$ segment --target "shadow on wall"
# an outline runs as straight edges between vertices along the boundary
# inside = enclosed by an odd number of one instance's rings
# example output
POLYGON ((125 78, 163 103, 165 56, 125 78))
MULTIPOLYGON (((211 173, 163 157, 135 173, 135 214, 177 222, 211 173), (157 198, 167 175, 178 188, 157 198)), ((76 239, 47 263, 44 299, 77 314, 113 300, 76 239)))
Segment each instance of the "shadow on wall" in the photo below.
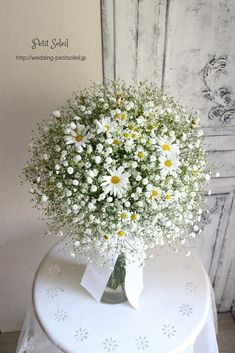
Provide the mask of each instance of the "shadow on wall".
MULTIPOLYGON (((17 330, 21 329, 27 306, 31 298, 31 287, 34 275, 35 272, 42 258, 48 249, 57 240, 54 238, 42 238, 43 226, 38 221, 32 224, 33 218, 32 216, 31 223, 25 224, 20 228, 18 224, 11 224, 15 231, 18 227, 19 231, 9 239, 1 242, 0 251, 1 284, 0 293, 0 330, 3 332, 17 330)), ((9 234, 11 231, 11 226, 9 229, 9 234)))
POLYGON ((27 299, 30 295, 30 288, 34 272, 43 255, 47 250, 55 241, 55 239, 43 239, 45 225, 43 221, 39 221, 40 213, 32 208, 33 204, 30 202, 29 185, 20 186, 20 180, 19 176, 26 162, 30 155, 27 151, 32 129, 36 127, 36 122, 41 120, 57 106, 56 102, 65 100, 59 97, 57 90, 51 90, 51 94, 46 94, 47 90, 39 89, 35 82, 28 85, 28 92, 26 93, 23 88, 20 91, 20 83, 16 84, 12 91, 7 89, 8 95, 3 98, 0 136, 0 158, 1 162, 0 177, 0 210, 0 284, 0 331, 16 330, 20 329, 22 324, 27 303, 27 299))

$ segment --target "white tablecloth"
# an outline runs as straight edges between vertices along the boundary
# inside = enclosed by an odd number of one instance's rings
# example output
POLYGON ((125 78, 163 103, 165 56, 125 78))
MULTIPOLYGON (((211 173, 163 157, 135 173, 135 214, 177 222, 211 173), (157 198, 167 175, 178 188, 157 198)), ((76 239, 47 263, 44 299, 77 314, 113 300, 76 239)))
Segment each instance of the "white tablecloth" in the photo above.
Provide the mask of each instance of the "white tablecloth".
POLYGON ((33 305, 29 309, 18 345, 17 352, 54 353, 64 352, 73 353, 104 353, 108 352, 121 353, 136 353, 140 352, 153 353, 218 353, 216 338, 216 317, 213 294, 208 277, 196 256, 186 257, 184 253, 175 253, 169 249, 157 249, 154 258, 148 261, 144 269, 144 289, 141 297, 139 310, 133 309, 127 302, 114 305, 98 303, 92 298, 80 284, 85 267, 77 264, 75 260, 59 250, 61 245, 58 244, 46 255, 39 268, 35 278, 33 290, 33 305))

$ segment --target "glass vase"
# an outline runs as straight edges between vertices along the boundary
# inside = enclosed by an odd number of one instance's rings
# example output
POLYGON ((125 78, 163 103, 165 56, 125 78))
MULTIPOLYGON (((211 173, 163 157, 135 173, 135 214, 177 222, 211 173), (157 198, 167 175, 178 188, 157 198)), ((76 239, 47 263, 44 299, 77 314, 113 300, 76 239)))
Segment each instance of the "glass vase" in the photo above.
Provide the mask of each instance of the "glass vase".
POLYGON ((125 257, 122 253, 118 257, 114 267, 114 269, 110 277, 103 294, 101 300, 101 302, 111 304, 117 304, 123 302, 127 300, 127 297, 125 291, 125 277, 126 273, 125 266, 125 257))

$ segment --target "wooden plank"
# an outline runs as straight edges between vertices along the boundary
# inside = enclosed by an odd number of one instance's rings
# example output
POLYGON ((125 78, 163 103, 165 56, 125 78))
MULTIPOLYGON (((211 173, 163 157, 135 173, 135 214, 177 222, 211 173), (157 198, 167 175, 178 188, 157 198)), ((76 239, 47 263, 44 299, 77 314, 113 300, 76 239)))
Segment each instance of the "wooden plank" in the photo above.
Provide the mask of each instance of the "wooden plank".
POLYGON ((227 227, 232 208, 234 193, 230 193, 226 198, 223 207, 220 217, 218 227, 219 228, 215 231, 217 232, 217 236, 216 243, 214 248, 212 261, 210 267, 209 272, 212 283, 215 283, 216 277, 218 273, 219 263, 219 261, 221 254, 223 243, 226 236, 227 227))
POLYGON ((0 353, 15 353, 19 336, 19 331, 14 332, 0 333, 0 353))
MULTIPOLYGON (((226 198, 226 195, 222 196, 220 194, 216 196, 212 196, 208 197, 207 207, 210 213, 204 227, 203 231, 192 243, 201 259, 206 270, 209 274, 212 261, 212 258, 214 254, 216 244, 218 237, 218 230, 221 216, 226 198)), ((214 278, 211 275, 212 282, 214 278)))
POLYGON ((116 61, 115 59, 116 68, 115 66, 116 78, 119 79, 124 80, 129 83, 134 83, 137 79, 137 60, 138 38, 139 5, 139 0, 117 0, 114 2, 115 8, 114 10, 115 14, 115 55, 116 61))
POLYGON ((210 190, 212 194, 220 194, 218 193, 224 194, 229 193, 232 191, 230 190, 235 190, 235 177, 229 177, 227 178, 215 178, 211 179, 209 183, 206 187, 205 190, 208 192, 210 190))
MULTIPOLYGON (((218 308, 220 312, 231 310, 232 305, 234 300, 235 294, 235 275, 234 277, 235 269, 235 259, 234 257, 235 251, 234 252, 233 257, 232 257, 230 266, 228 271, 226 274, 227 277, 226 278, 225 285, 223 293, 221 302, 219 308, 218 308)), ((234 251, 235 249, 235 246, 233 246, 234 240, 233 242, 234 236, 231 240, 231 246, 233 247, 234 251)), ((232 217, 234 216, 233 214, 232 217)))
POLYGON ((154 82, 160 87, 162 83, 163 58, 164 54, 165 32, 166 4, 167 0, 158 1, 154 0, 146 0, 139 3, 139 18, 138 37, 137 60, 137 81, 149 80, 150 82, 154 82))
POLYGON ((210 136, 206 136, 205 139, 205 146, 206 150, 211 152, 218 151, 234 151, 235 149, 235 134, 234 135, 230 135, 210 136))
POLYGON ((234 274, 231 270, 229 272, 230 266, 232 270, 232 263, 234 255, 235 247, 234 240, 235 218, 235 208, 234 191, 227 196, 221 217, 219 231, 219 236, 217 240, 212 263, 210 271, 211 277, 214 278, 214 289, 216 293, 216 300, 219 310, 230 310, 232 305, 233 300, 235 293, 235 287, 230 288, 230 291, 226 290, 226 283, 230 275, 233 282, 234 274), (222 300, 226 297, 225 301, 222 300), (223 299, 223 295, 225 296, 223 299))
POLYGON ((163 64, 164 60, 166 19, 167 0, 148 0, 144 1, 136 0, 129 0, 128 2, 124 0, 101 0, 102 35, 103 41, 103 57, 104 79, 122 79, 130 83, 146 80, 157 83, 160 87, 162 83, 163 64))
POLYGON ((115 70, 114 72, 115 64, 115 49, 114 26, 114 7, 113 0, 101 0, 101 15, 102 37, 102 44, 103 66, 103 74, 104 80, 112 79, 111 80, 115 79, 115 70))
POLYGON ((229 136, 231 135, 235 135, 235 127, 227 125, 226 128, 227 129, 221 129, 221 127, 214 127, 202 126, 203 132, 204 130, 205 135, 210 136, 216 136, 225 135, 229 136))

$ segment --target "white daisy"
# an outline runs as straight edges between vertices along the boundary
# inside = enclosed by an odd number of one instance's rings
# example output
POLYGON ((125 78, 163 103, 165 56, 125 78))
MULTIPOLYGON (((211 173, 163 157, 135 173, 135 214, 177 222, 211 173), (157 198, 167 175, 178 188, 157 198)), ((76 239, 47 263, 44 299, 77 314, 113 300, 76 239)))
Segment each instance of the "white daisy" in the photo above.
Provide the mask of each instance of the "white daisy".
POLYGON ((119 229, 116 233, 118 237, 122 238, 126 236, 126 231, 125 231, 121 229, 119 229))
POLYGON ((164 177, 165 176, 169 174, 176 175, 175 171, 176 172, 180 164, 178 157, 174 154, 168 154, 164 155, 159 158, 160 162, 161 173, 164 177))
POLYGON ((120 210, 118 214, 119 216, 119 220, 120 218, 121 222, 128 222, 130 217, 130 215, 128 211, 124 210, 120 210))
POLYGON ((132 213, 130 217, 131 221, 134 222, 138 221, 140 219, 140 215, 136 213, 132 213))
POLYGON ((160 189, 155 187, 152 190, 147 192, 146 195, 148 202, 153 203, 157 201, 158 200, 159 200, 161 193, 160 189))
POLYGON ((145 159, 147 155, 147 150, 146 152, 143 148, 139 147, 141 148, 138 148, 137 153, 136 151, 135 156, 134 158, 140 161, 141 160, 145 159))
POLYGON ((124 147, 127 152, 131 152, 132 150, 135 146, 134 140, 131 138, 129 139, 125 142, 124 147))
POLYGON ((78 123, 77 124, 73 123, 74 124, 71 123, 69 128, 65 131, 68 133, 64 138, 66 144, 75 144, 76 147, 85 147, 85 145, 89 140, 91 137, 90 131, 89 133, 87 128, 85 126, 78 123))
POLYGON ((158 143, 159 144, 158 149, 160 149, 161 152, 167 154, 179 154, 179 148, 177 144, 175 142, 174 144, 175 138, 174 136, 171 137, 165 136, 161 138, 159 138, 158 143))
POLYGON ((103 132, 112 133, 114 131, 115 131, 117 125, 115 121, 112 121, 110 117, 105 117, 98 121, 98 120, 96 121, 97 127, 97 132, 98 134, 103 132))
POLYGON ((165 198, 166 202, 167 202, 169 203, 173 201, 173 192, 172 191, 168 191, 165 195, 165 198))
POLYGON ((129 181, 129 176, 127 173, 123 173, 124 170, 122 166, 117 169, 113 168, 114 169, 110 169, 107 171, 111 174, 103 177, 103 182, 101 185, 103 188, 105 194, 111 193, 110 194, 115 196, 118 194, 123 194, 128 185, 129 181))

